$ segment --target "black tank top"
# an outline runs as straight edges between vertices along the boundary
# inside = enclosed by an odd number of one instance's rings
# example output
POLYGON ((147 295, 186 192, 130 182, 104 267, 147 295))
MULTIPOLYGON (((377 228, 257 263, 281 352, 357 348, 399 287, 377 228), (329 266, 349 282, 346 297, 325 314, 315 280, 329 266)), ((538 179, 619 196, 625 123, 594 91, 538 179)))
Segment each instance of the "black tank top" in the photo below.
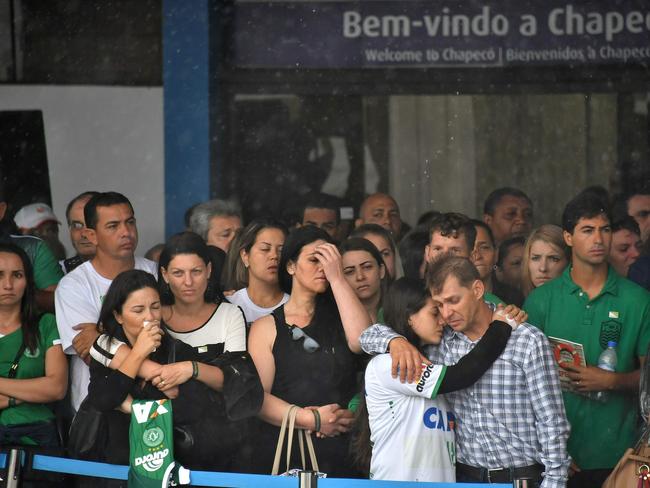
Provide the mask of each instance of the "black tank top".
POLYGON ((337 310, 329 310, 325 307, 321 308, 310 324, 300 329, 307 335, 318 342, 320 347, 314 352, 307 352, 303 346, 305 339, 293 339, 291 325, 286 323, 283 305, 272 312, 276 328, 276 337, 273 348, 276 370, 271 393, 287 402, 303 406, 323 405, 337 403, 345 408, 355 392, 355 355, 349 350, 340 318, 337 310))
MULTIPOLYGON (((272 312, 276 328, 276 338, 272 349, 276 368, 273 385, 271 393, 289 403, 304 407, 337 403, 343 408, 347 408, 348 402, 356 392, 356 372, 357 364, 354 354, 349 350, 338 311, 334 305, 317 307, 317 312, 311 323, 301 329, 310 337, 317 341, 320 346, 315 352, 307 352, 303 346, 304 339, 293 340, 290 325, 286 324, 283 305, 272 312)), ((331 438, 319 439, 312 435, 320 469, 331 477, 358 477, 358 472, 353 468, 349 451, 349 435, 342 435, 331 438)), ((279 428, 260 420, 258 441, 252 450, 253 472, 270 473, 279 432, 279 428)), ((292 467, 300 467, 300 456, 294 441, 295 448, 292 456, 292 467)), ((286 468, 286 462, 283 454, 281 462, 281 472, 286 468)))

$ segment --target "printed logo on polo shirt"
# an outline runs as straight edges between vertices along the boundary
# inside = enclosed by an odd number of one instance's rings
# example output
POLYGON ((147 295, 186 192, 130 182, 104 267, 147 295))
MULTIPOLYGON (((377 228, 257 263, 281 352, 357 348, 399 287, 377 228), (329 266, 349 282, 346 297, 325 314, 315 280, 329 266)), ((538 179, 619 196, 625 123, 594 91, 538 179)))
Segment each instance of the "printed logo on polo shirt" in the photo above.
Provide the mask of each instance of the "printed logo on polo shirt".
POLYGON ((33 359, 39 357, 40 353, 40 350, 38 346, 37 346, 34 351, 35 352, 30 351, 30 349, 29 348, 25 348, 24 355, 25 357, 33 359))
POLYGON ((606 349, 609 341, 620 343, 621 332, 622 330, 622 323, 618 320, 610 319, 601 323, 599 341, 600 345, 602 349, 606 349))
POLYGON ((430 377, 433 366, 432 364, 426 365, 422 363, 422 370, 419 381, 416 386, 416 390, 419 392, 423 392, 427 382, 430 377))
POLYGON ((456 420, 453 412, 449 411, 445 413, 444 411, 436 407, 431 407, 425 411, 423 418, 424 426, 430 429, 436 429, 449 432, 455 429, 456 420))

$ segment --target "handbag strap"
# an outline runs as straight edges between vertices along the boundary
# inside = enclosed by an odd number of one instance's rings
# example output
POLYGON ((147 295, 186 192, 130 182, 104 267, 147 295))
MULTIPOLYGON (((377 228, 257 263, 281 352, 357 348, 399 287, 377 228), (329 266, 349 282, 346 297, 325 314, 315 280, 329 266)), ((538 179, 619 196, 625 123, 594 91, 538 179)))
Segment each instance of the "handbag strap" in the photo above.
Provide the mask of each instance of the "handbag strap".
POLYGON ((284 413, 282 421, 278 438, 272 471, 271 475, 277 475, 279 471, 279 466, 286 430, 290 412, 291 412, 296 405, 290 405, 288 409, 284 413))
POLYGON ((305 431, 303 431, 305 438, 312 468, 313 471, 320 472, 319 468, 311 435, 305 431))
MULTIPOLYGON (((299 407, 295 405, 291 405, 289 412, 289 423, 287 429, 287 443, 286 466, 286 471, 289 471, 290 467, 290 461, 295 428, 295 422, 299 407)), ((300 429, 298 432, 300 439, 300 429)))
POLYGON ((299 448, 303 470, 307 469, 304 445, 306 444, 311 466, 314 471, 319 471, 319 468, 311 435, 307 433, 304 429, 295 428, 296 417, 300 409, 297 405, 290 405, 283 417, 277 444, 272 471, 272 475, 277 475, 279 471, 280 461, 284 443, 285 436, 287 439, 286 464, 286 471, 289 471, 294 433, 296 430, 298 434, 299 448))
POLYGON ((7 375, 7 378, 12 379, 16 377, 19 365, 19 361, 24 352, 26 348, 26 345, 23 339, 13 362, 11 366, 7 375))

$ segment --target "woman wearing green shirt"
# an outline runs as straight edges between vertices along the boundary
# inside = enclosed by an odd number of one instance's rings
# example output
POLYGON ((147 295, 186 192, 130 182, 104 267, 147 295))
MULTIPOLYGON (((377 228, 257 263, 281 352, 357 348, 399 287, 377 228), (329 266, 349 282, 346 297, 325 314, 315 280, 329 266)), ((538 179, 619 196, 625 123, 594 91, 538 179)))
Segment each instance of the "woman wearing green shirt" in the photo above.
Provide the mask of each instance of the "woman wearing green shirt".
POLYGON ((61 345, 54 317, 51 313, 38 316, 35 309, 35 287, 31 263, 25 252, 15 244, 3 243, 0 247, 0 445, 13 444, 47 446, 57 446, 58 440, 54 414, 47 404, 64 398, 67 387, 67 364, 61 345))

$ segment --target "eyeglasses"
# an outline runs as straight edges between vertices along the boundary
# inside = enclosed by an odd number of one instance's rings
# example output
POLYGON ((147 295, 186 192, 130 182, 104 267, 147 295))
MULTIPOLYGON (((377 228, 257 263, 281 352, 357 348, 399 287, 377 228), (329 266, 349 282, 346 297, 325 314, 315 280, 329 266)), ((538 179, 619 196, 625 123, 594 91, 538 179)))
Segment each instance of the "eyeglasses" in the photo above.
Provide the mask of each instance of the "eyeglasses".
POLYGON ((314 339, 308 335, 300 328, 292 324, 290 327, 292 338, 292 340, 297 341, 304 338, 303 344, 303 348, 306 352, 311 353, 317 351, 320 347, 319 343, 314 339))

